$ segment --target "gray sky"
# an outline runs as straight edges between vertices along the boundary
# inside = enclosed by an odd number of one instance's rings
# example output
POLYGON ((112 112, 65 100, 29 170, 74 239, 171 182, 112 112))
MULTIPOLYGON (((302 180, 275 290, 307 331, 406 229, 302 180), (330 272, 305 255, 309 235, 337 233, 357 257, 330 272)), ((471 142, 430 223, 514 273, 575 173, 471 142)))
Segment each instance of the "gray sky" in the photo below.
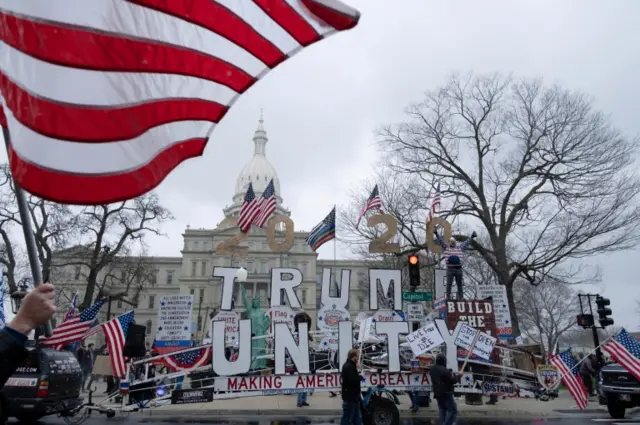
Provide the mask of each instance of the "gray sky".
MULTIPOLYGON (((402 110, 409 102, 419 100, 423 91, 439 87, 453 71, 499 72, 528 77, 544 77, 545 81, 584 91, 594 97, 597 107, 610 114, 615 125, 630 134, 640 134, 636 101, 640 96, 640 80, 636 77, 640 64, 637 18, 640 14, 640 2, 630 0, 608 3, 597 1, 464 1, 450 2, 419 0, 344 0, 361 11, 362 19, 357 29, 334 36, 307 49, 269 74, 240 99, 216 130, 203 157, 183 164, 167 178, 158 191, 163 202, 177 218, 164 229, 168 237, 151 241, 155 255, 178 255, 182 245, 181 234, 186 226, 211 228, 222 219, 222 208, 231 203, 237 175, 253 153, 252 138, 262 107, 269 140, 267 156, 278 171, 285 205, 291 210, 297 229, 309 229, 328 213, 333 204, 345 203, 352 187, 369 174, 376 159, 373 132, 378 125, 403 119, 402 110)), ((640 250, 600 257, 596 260, 603 268, 604 295, 611 297, 616 323, 634 329, 640 327, 640 319, 634 310, 638 285, 629 265, 639 258, 640 250)), ((332 257, 331 246, 321 249, 321 257, 332 257)))

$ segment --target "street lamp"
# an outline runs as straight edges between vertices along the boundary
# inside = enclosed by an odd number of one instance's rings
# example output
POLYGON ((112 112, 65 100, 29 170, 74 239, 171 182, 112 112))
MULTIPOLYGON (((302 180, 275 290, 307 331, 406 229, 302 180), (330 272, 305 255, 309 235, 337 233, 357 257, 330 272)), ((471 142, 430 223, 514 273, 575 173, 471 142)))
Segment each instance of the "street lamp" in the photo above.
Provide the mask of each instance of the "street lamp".
POLYGON ((30 278, 25 278, 20 280, 15 291, 10 294, 11 299, 12 311, 15 315, 20 308, 22 301, 29 291, 30 284, 31 280, 30 278))
POLYGON ((236 274, 236 278, 238 281, 239 282, 245 282, 248 276, 248 273, 246 269, 242 267, 241 267, 237 270, 236 274))

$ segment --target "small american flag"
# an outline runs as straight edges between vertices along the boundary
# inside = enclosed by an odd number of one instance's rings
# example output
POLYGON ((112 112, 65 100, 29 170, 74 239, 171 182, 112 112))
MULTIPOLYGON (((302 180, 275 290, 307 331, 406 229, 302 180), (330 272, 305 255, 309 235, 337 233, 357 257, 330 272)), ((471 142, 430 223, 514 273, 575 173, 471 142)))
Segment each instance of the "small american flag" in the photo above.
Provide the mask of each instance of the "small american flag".
POLYGON ((77 293, 73 296, 68 308, 67 312, 65 316, 64 321, 70 320, 77 312, 77 307, 78 293, 76 292, 77 293))
POLYGON ((125 376, 126 372, 126 366, 123 354, 123 351, 129 326, 134 322, 134 311, 131 311, 106 322, 101 325, 106 337, 107 344, 111 361, 113 376, 119 378, 125 376))
POLYGON ((267 222, 273 213, 276 209, 276 196, 275 192, 274 183, 272 179, 266 188, 263 193, 262 196, 258 202, 258 205, 260 209, 260 213, 256 219, 255 224, 259 227, 263 227, 267 222))
POLYGON ((356 227, 358 227, 360 223, 362 218, 366 215, 367 212, 372 211, 381 211, 382 207, 381 199, 379 195, 378 185, 375 185, 359 217, 357 222, 356 227))
POLYGON ((47 338, 42 338, 40 341, 44 347, 54 347, 59 350, 66 345, 72 343, 79 341, 85 338, 87 333, 90 329, 99 311, 105 302, 102 298, 89 308, 74 316, 70 319, 65 321, 59 326, 54 329, 51 337, 47 338))
POLYGON ((640 380, 640 343, 633 338, 624 328, 618 334, 605 343, 602 347, 606 352, 610 354, 613 359, 627 370, 632 375, 637 379, 640 380))
POLYGON ((431 221, 440 206, 441 200, 440 183, 438 183, 436 190, 435 196, 433 197, 431 207, 429 211, 428 217, 428 221, 431 221))
POLYGON ((207 346, 197 350, 193 350, 171 356, 165 358, 165 363, 167 367, 174 371, 178 371, 191 369, 200 367, 207 364, 211 359, 211 346, 207 346))
POLYGON ((325 243, 335 238, 335 234, 336 208, 334 207, 330 213, 319 224, 314 227, 306 239, 306 243, 311 247, 314 252, 325 243))
POLYGON ((559 354, 550 354, 549 359, 550 363, 555 366, 558 370, 563 382, 576 402, 579 409, 584 411, 588 405, 588 394, 583 382, 577 377, 577 363, 570 350, 567 350, 559 354))
POLYGON ((259 207, 253 190, 252 183, 249 183, 239 215, 238 226, 243 233, 247 233, 249 231, 252 224, 260 212, 260 208, 259 207))

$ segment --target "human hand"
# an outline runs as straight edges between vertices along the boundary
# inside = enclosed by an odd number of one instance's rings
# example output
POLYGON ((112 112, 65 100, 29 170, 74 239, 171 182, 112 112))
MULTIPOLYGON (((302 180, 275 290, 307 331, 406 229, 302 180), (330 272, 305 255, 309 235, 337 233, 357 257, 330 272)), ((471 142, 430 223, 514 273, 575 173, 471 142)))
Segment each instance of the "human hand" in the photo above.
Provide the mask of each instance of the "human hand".
POLYGON ((8 326, 15 330, 24 334, 28 334, 32 330, 37 327, 46 323, 56 312, 56 307, 54 301, 54 286, 48 283, 38 286, 28 293, 22 301, 20 308, 15 317, 8 326))

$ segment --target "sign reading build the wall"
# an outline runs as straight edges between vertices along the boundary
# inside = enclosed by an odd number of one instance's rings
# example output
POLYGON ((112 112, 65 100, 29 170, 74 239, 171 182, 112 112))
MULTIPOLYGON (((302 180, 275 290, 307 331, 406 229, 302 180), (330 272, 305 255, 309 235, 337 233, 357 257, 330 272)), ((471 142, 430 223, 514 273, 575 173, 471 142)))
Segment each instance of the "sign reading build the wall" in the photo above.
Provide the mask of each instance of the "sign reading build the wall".
MULTIPOLYGON (((493 301, 489 300, 467 300, 459 301, 451 300, 446 302, 446 321, 449 328, 455 329, 459 322, 465 323, 475 329, 493 336, 497 334, 493 301)), ((467 351, 463 349, 458 349, 458 357, 462 359, 466 358, 467 351)), ((490 361, 494 363, 498 362, 497 350, 493 350, 493 355, 490 361)), ((479 358, 473 353, 470 359, 483 361, 479 358)))
POLYGON ((192 307, 193 307, 193 295, 164 295, 160 297, 160 305, 158 311, 156 342, 156 347, 170 346, 189 346, 191 339, 192 307))

